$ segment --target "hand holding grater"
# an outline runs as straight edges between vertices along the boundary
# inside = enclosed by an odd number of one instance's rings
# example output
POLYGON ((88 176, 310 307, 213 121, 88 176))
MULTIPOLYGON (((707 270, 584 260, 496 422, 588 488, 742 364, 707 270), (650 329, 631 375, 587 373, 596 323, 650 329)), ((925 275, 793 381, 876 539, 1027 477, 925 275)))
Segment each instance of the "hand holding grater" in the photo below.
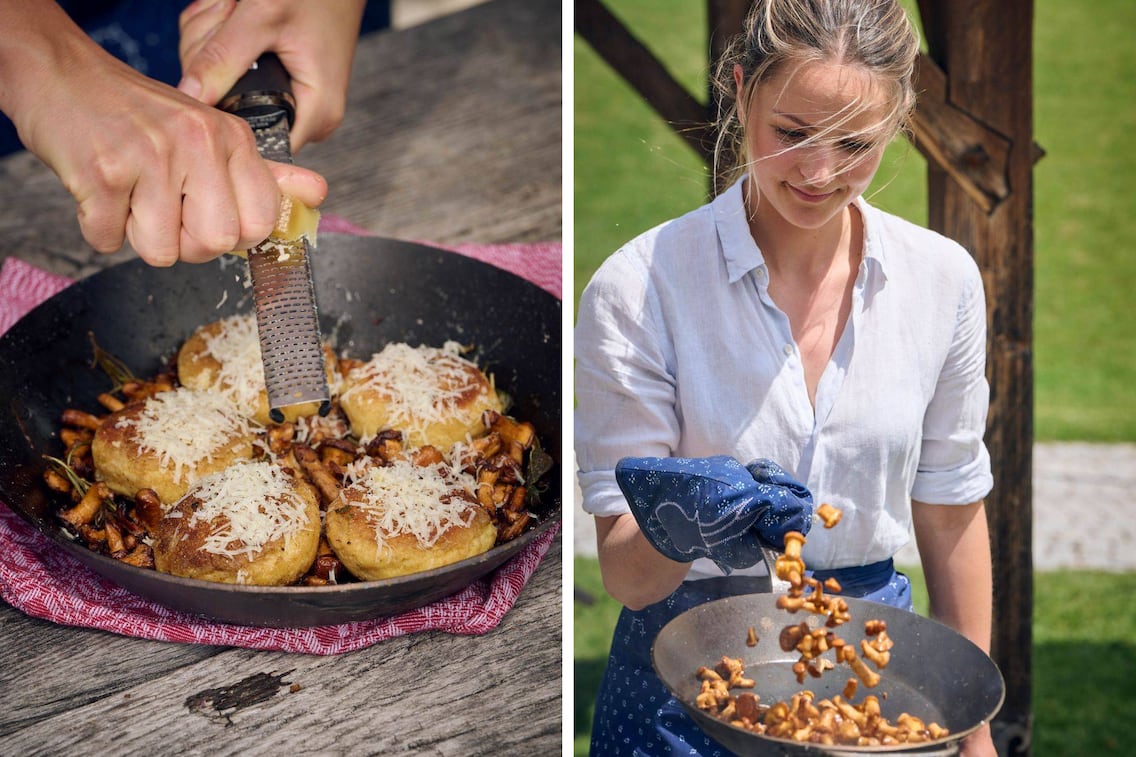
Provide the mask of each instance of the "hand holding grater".
MULTIPOLYGON (((304 237, 294 240, 282 240, 271 237, 247 252, 261 352, 272 421, 280 423, 285 419, 282 408, 293 405, 319 402, 319 413, 324 416, 331 408, 310 261, 315 242, 304 237)), ((276 54, 268 53, 261 56, 217 106, 221 109, 244 118, 252 128, 262 158, 292 164, 289 133, 294 116, 295 105, 290 89, 290 78, 276 54)), ((290 198, 285 198, 282 215, 288 214, 290 198)))

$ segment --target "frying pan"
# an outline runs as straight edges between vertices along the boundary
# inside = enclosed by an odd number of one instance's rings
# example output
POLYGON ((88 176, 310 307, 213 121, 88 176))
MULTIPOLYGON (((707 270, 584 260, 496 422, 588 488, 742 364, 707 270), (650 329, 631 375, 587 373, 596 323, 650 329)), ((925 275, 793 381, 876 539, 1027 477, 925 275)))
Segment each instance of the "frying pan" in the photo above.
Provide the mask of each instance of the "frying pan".
MULTIPOLYGON (((746 677, 754 679, 762 704, 791 700, 793 693, 809 688, 820 699, 840 694, 851 671, 842 664, 819 679, 808 678, 804 685, 798 684, 791 668, 798 655, 781 651, 778 636, 783 627, 805 620, 814 628, 824 624, 824 616, 788 613, 776 607, 775 594, 749 594, 724 598, 694 607, 671 620, 659 633, 651 651, 655 672, 699 726, 711 738, 738 754, 857 754, 880 752, 930 754, 956 754, 958 741, 992 719, 1002 705, 1005 690, 1002 676, 993 661, 974 644, 945 625, 906 611, 862 599, 846 598, 854 623, 862 633, 863 621, 876 618, 886 621, 889 636, 894 642, 889 665, 880 671, 881 683, 870 691, 880 697, 882 714, 893 722, 905 710, 929 723, 933 721, 951 730, 948 737, 918 745, 871 747, 824 747, 775 739, 730 725, 695 707, 694 700, 701 686, 694 673, 700 665, 713 666, 723 655, 744 660, 746 677), (753 625, 760 640, 752 649, 745 644, 747 631, 753 625)), ((861 638, 848 633, 849 642, 861 638)))
POLYGON ((448 339, 475 346, 469 357, 494 376, 497 387, 512 395, 511 414, 534 424, 540 443, 556 464, 543 480, 552 482, 532 511, 538 524, 516 539, 453 565, 398 578, 325 587, 264 587, 236 586, 182 578, 132 566, 95 553, 69 539, 53 513, 59 502, 43 483, 44 454, 59 456, 58 426, 62 411, 69 406, 102 414, 96 395, 111 388, 110 379, 93 366, 89 334, 142 378, 157 373, 198 326, 251 308, 251 293, 245 286, 245 262, 229 256, 211 263, 160 269, 135 260, 112 267, 78 282, 37 307, 0 338, 0 499, 47 537, 97 573, 140 596, 181 611, 224 622, 275 627, 326 625, 373 618, 419 607, 449 595, 491 572, 557 523, 561 513, 561 301, 534 285, 496 267, 432 247, 374 237, 322 234, 312 259, 322 333, 350 356, 365 359, 391 341, 440 346, 448 339))

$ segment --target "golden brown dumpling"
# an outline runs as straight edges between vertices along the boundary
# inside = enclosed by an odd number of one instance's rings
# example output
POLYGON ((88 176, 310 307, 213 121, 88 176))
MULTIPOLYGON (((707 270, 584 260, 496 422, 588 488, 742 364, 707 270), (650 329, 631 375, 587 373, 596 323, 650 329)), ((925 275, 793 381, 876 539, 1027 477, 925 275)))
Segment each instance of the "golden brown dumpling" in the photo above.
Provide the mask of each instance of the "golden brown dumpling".
MULTIPOLYGON (((179 350, 177 362, 178 378, 183 385, 200 390, 216 391, 227 395, 250 418, 262 425, 270 424, 269 405, 255 315, 251 313, 233 316, 199 327, 179 350)), ((286 421, 295 421, 299 418, 315 414, 318 409, 317 401, 282 407, 286 421)), ((337 382, 337 361, 333 350, 325 344, 324 351, 329 386, 334 392, 337 382)))
POLYGON ((306 573, 316 557, 320 536, 320 516, 318 496, 311 484, 294 477, 268 461, 246 461, 199 480, 186 495, 165 513, 155 533, 154 550, 155 568, 179 576, 218 582, 257 585, 286 585, 294 583, 306 573))
POLYGON ((201 477, 225 469, 235 461, 251 458, 253 453, 253 436, 246 419, 226 397, 215 393, 197 391, 182 387, 128 405, 104 418, 93 439, 92 452, 97 479, 105 481, 113 491, 131 498, 142 488, 153 488, 163 503, 170 504, 181 498, 191 484, 201 477))
POLYGON ((372 466, 362 473, 354 483, 344 488, 325 516, 326 539, 347 570, 362 580, 377 580, 424 571, 450 564, 485 552, 495 544, 497 533, 495 525, 472 493, 473 478, 454 470, 444 463, 421 467, 401 459, 388 466, 372 466))
POLYGON ((502 412, 502 406, 492 381, 473 363, 459 356, 457 344, 451 342, 441 349, 424 346, 414 348, 404 343, 391 343, 365 363, 347 372, 339 401, 351 424, 352 432, 362 440, 388 428, 403 431, 405 444, 410 448, 429 445, 444 449, 469 437, 477 437, 485 434, 482 415, 486 409, 502 412))

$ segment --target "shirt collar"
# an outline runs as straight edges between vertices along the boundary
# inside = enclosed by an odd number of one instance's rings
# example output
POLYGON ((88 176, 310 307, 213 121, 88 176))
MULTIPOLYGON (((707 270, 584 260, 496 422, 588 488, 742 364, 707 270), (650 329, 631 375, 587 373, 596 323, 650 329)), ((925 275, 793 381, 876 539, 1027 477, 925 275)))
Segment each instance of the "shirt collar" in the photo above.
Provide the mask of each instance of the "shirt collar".
POLYGON ((882 225, 879 211, 870 205, 861 195, 854 202, 860 212, 864 227, 864 245, 862 259, 870 274, 873 269, 878 273, 880 286, 887 280, 886 252, 887 246, 882 243, 882 225))
MULTIPOLYGON (((743 184, 746 179, 742 177, 711 202, 716 231, 721 242, 729 283, 734 283, 744 277, 749 271, 764 265, 764 257, 754 241, 749 228, 743 196, 743 184)), ((886 280, 885 247, 880 240, 881 229, 877 211, 860 196, 854 200, 864 222, 864 242, 863 259, 871 267, 875 267, 886 280)))
POLYGON ((724 255, 729 283, 734 283, 742 278, 751 270, 764 264, 764 259, 750 232, 743 195, 744 177, 739 179, 724 192, 712 201, 714 221, 724 255))

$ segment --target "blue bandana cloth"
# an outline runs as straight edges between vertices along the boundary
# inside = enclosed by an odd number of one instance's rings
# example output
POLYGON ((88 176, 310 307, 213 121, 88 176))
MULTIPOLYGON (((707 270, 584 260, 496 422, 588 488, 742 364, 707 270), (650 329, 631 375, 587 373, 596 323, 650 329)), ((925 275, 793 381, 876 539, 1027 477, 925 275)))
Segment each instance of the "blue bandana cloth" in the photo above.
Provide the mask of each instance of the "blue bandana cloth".
POLYGON ((710 557, 727 575, 735 568, 749 567, 762 559, 759 539, 776 548, 783 548, 784 534, 790 531, 809 532, 814 501, 809 490, 773 461, 762 459, 744 465, 727 455, 704 458, 630 457, 619 460, 615 472, 617 482, 646 538, 662 555, 679 562, 691 562, 702 557, 710 557))

